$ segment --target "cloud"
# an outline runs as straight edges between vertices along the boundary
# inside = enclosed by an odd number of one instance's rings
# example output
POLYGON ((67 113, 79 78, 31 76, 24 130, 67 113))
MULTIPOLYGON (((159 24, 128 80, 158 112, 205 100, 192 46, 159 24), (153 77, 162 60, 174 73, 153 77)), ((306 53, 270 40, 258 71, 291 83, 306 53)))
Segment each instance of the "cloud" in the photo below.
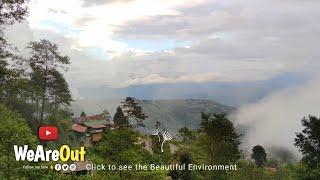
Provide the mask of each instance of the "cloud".
POLYGON ((186 6, 191 3, 195 3, 202 0, 188 0, 184 1, 176 0, 165 1, 161 0, 153 1, 145 0, 123 1, 123 3, 102 3, 105 2, 111 2, 109 1, 94 1, 89 3, 98 5, 90 6, 86 5, 88 1, 71 0, 65 1, 59 0, 55 1, 47 0, 33 0, 30 6, 30 13, 28 20, 32 29, 37 30, 47 30, 59 33, 66 37, 70 37, 74 39, 72 46, 80 50, 84 51, 88 48, 98 48, 104 51, 108 52, 109 59, 126 51, 130 48, 127 43, 114 34, 117 28, 130 21, 148 18, 151 16, 163 15, 174 16, 180 14, 180 11, 175 10, 177 7, 186 6))
POLYGON ((62 53, 71 57, 72 64, 66 76, 69 82, 73 88, 110 86, 116 88, 134 85, 165 83, 176 83, 233 82, 247 82, 271 79, 279 74, 287 72, 316 72, 319 67, 318 38, 320 34, 320 28, 318 21, 320 14, 318 10, 320 5, 314 1, 251 1, 244 3, 238 0, 226 1, 202 1, 198 0, 178 1, 152 1, 139 0, 123 3, 101 4, 84 8, 81 1, 71 0, 66 2, 42 0, 40 1, 32 1, 30 16, 25 24, 17 25, 10 27, 7 32, 10 39, 22 50, 28 41, 43 38, 49 39, 58 44, 62 53), (158 48, 159 42, 169 42, 174 44, 165 49, 160 45, 161 50, 154 49, 150 50, 147 42, 151 42, 158 48), (132 39, 139 39, 138 44, 132 43, 132 39), (24 34, 24 36, 16 36, 16 34, 24 34))
POLYGON ((247 128, 244 139, 247 148, 249 149, 258 144, 269 147, 272 146, 285 147, 299 155, 297 148, 293 145, 296 132, 300 132, 302 130, 301 119, 309 115, 314 115, 318 117, 320 116, 318 105, 320 100, 320 96, 318 94, 320 91, 320 75, 317 75, 317 78, 311 80, 303 85, 273 93, 272 95, 268 96, 256 103, 250 104, 239 109, 234 116, 236 124, 247 128))

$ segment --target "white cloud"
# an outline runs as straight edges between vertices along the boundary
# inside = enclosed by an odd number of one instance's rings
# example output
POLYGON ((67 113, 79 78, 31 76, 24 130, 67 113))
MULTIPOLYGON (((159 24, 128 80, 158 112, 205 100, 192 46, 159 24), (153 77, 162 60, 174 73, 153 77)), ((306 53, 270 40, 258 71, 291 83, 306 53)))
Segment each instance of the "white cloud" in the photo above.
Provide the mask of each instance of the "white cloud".
POLYGON ((248 127, 244 138, 246 145, 249 149, 255 145, 260 144, 264 146, 272 146, 285 147, 297 153, 298 155, 298 151, 294 144, 295 133, 302 131, 301 119, 310 115, 314 115, 320 118, 320 114, 318 105, 320 101, 320 97, 318 94, 320 91, 320 76, 318 75, 316 79, 310 81, 302 86, 280 91, 273 94, 261 100, 257 103, 250 104, 239 109, 235 116, 235 123, 248 127))
POLYGON ((77 49, 84 50, 89 47, 100 48, 107 52, 111 58, 120 54, 130 48, 125 42, 118 39, 114 34, 118 27, 123 25, 129 21, 146 19, 152 16, 163 15, 173 16, 180 15, 180 12, 174 9, 183 6, 187 6, 191 3, 196 3, 202 0, 188 0, 184 1, 176 0, 159 0, 155 1, 145 0, 139 0, 116 3, 98 3, 98 5, 86 6, 83 5, 84 1, 70 0, 66 1, 62 0, 50 1, 52 0, 33 0, 30 7, 31 10, 28 19, 31 28, 37 30, 47 30, 59 33, 66 37, 71 37, 75 40, 72 45, 77 49))

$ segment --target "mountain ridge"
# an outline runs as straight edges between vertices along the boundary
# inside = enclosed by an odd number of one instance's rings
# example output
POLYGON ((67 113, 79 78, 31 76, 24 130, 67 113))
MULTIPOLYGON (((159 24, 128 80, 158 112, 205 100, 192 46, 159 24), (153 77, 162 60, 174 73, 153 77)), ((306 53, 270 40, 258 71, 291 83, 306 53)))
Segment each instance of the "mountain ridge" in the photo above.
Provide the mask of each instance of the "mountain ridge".
MULTIPOLYGON (((159 100, 138 100, 139 105, 141 106, 143 111, 149 116, 145 121, 145 128, 142 129, 142 132, 146 132, 154 128, 157 121, 161 122, 161 127, 169 130, 175 133, 181 128, 185 126, 191 129, 197 129, 199 126, 201 118, 201 112, 210 113, 231 113, 235 108, 228 106, 222 104, 212 100, 204 99, 163 99, 159 100)), ((113 117, 116 107, 120 105, 121 99, 102 100, 88 100, 90 101, 83 100, 72 103, 72 109, 76 116, 82 112, 80 111, 84 111, 88 114, 97 114, 102 112, 105 108, 109 110, 110 113, 113 117)))

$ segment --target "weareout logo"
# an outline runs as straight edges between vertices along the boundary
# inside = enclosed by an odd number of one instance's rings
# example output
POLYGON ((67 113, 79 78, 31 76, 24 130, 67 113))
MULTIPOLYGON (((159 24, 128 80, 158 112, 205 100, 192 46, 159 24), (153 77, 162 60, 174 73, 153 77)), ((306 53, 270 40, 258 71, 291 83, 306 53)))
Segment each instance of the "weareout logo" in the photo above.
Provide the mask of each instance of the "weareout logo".
POLYGON ((71 149, 68 145, 62 145, 59 150, 44 150, 44 148, 42 145, 38 145, 36 151, 29 149, 29 146, 27 145, 22 146, 14 145, 14 149, 15 157, 16 161, 24 161, 26 160, 31 162, 31 161, 35 162, 44 161, 57 161, 59 160, 63 162, 70 161, 68 160, 75 161, 84 161, 86 152, 84 147, 80 147, 80 150, 71 149))

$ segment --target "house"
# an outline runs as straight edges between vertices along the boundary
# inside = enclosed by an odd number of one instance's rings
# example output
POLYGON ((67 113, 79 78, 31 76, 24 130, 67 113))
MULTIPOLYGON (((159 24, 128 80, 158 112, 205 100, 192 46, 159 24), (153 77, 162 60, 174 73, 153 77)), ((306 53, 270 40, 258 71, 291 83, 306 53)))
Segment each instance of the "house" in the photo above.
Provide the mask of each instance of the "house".
POLYGON ((105 130, 105 129, 109 128, 109 129, 113 128, 113 123, 106 121, 103 115, 96 115, 92 116, 75 118, 74 119, 74 123, 71 128, 76 134, 80 139, 81 142, 86 146, 90 146, 98 144, 102 139, 102 135, 105 130))

